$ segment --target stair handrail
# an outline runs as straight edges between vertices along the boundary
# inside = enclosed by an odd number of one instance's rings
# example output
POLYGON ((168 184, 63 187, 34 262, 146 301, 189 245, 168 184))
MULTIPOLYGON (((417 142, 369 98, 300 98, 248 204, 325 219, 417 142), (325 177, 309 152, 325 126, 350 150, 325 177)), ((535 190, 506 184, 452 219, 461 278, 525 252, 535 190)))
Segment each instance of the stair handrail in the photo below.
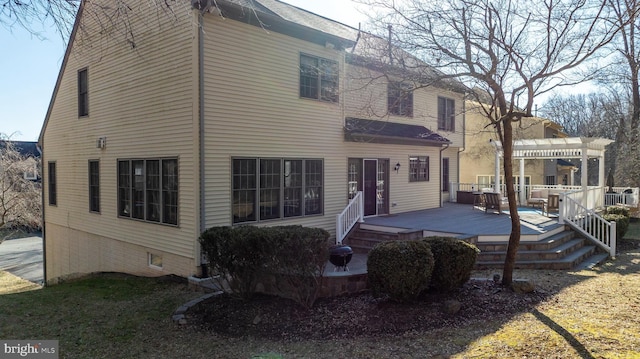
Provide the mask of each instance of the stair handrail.
POLYGON ((560 193, 562 199, 560 211, 560 218, 573 229, 608 252, 610 257, 615 257, 616 251, 616 221, 609 222, 596 213, 594 209, 590 209, 582 205, 584 194, 580 191, 560 193))
POLYGON ((341 213, 337 215, 336 222, 336 244, 341 244, 344 239, 357 222, 364 222, 364 207, 362 191, 358 191, 354 197, 349 202, 345 209, 341 213))

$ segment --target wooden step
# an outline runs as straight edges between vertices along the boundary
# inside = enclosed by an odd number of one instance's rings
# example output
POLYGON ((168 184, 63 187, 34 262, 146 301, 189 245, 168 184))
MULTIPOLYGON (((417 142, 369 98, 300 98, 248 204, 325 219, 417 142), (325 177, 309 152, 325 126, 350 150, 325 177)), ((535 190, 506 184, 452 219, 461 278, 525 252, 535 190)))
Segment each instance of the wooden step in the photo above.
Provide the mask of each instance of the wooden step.
MULTIPOLYGON (((558 259, 532 260, 516 260, 515 268, 520 269, 541 269, 562 270, 571 269, 575 267, 593 254, 596 246, 588 245, 582 247, 562 258, 558 259)), ((504 268, 504 260, 502 261, 498 261, 476 262, 476 269, 504 268)))

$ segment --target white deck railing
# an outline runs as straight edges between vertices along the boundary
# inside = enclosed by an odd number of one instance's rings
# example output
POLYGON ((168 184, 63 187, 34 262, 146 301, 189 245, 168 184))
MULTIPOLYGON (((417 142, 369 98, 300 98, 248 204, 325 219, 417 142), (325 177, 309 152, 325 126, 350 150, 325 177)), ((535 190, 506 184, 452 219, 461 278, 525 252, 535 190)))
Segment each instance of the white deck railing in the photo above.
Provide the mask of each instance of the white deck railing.
MULTIPOLYGON (((587 209, 592 207, 586 207, 582 205, 584 200, 588 204, 593 204, 597 201, 596 197, 603 199, 603 196, 595 194, 596 189, 594 189, 592 194, 587 193, 585 198, 585 194, 581 191, 577 191, 565 193, 561 193, 560 217, 560 221, 566 223, 575 230, 607 251, 611 257, 615 257, 616 249, 616 221, 609 222, 596 213, 593 209, 587 209)), ((600 191, 604 190, 600 187, 600 191)))
MULTIPOLYGON (((588 186, 589 196, 588 208, 595 208, 605 206, 609 206, 617 204, 623 204, 628 206, 637 207, 640 202, 640 189, 627 187, 612 187, 613 193, 605 193, 606 188, 595 186, 588 186), (598 197, 592 197, 597 195, 598 197)), ((460 183, 450 182, 450 202, 456 202, 457 198, 457 191, 480 191, 486 187, 491 187, 493 185, 473 183, 460 183)), ((524 185, 525 198, 528 198, 532 190, 547 189, 557 192, 567 192, 582 191, 582 186, 558 185, 524 185)), ((501 185, 501 193, 506 196, 506 186, 503 182, 501 185)), ((520 186, 515 184, 516 193, 520 193, 520 186)))
POLYGON ((613 193, 607 192, 605 194, 605 206, 609 206, 619 204, 630 206, 637 206, 639 202, 639 188, 619 187, 612 187, 613 193))
POLYGON ((342 244, 343 240, 356 223, 364 221, 364 206, 362 192, 358 191, 357 193, 347 206, 341 213, 337 215, 336 222, 336 244, 342 244))

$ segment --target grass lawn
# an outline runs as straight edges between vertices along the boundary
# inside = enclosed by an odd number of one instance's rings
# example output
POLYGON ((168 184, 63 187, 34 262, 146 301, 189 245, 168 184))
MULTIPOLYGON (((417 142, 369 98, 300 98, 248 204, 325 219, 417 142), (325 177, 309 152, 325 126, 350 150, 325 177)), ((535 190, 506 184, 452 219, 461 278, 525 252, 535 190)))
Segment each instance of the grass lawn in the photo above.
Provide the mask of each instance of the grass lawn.
MULTIPOLYGON (((636 246, 594 270, 576 272, 556 271, 516 271, 516 278, 537 277, 537 289, 553 292, 551 299, 541 303, 532 311, 520 314, 507 321, 471 322, 464 326, 429 332, 409 333, 392 337, 363 338, 356 340, 321 340, 290 342, 270 341, 259 338, 230 338, 199 330, 193 326, 179 326, 171 321, 171 314, 177 307, 201 294, 189 290, 185 283, 167 279, 138 278, 115 274, 104 274, 45 288, 41 288, 5 272, 0 272, 0 339, 59 339, 60 358, 366 358, 640 358, 640 259, 640 249, 636 246)), ((640 234, 640 225, 634 223, 633 230, 640 234)))

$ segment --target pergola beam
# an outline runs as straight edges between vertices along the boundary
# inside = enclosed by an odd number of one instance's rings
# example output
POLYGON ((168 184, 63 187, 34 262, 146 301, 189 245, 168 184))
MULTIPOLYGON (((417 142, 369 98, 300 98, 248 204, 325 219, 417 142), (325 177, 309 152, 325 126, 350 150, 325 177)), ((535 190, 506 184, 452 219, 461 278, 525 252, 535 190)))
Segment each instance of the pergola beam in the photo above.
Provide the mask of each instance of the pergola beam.
MULTIPOLYGON (((581 186, 585 192, 588 187, 588 158, 599 158, 598 185, 604 187, 604 154, 606 150, 606 146, 615 141, 602 138, 578 137, 568 137, 566 138, 555 138, 533 139, 518 140, 514 141, 513 150, 513 160, 520 160, 520 181, 522 186, 524 177, 524 160, 529 159, 581 159, 581 186)), ((499 158, 502 153, 502 145, 500 141, 491 141, 496 151, 496 169, 499 164, 499 158)), ((521 204, 524 200, 524 191, 521 191, 521 204)), ((573 177, 570 182, 573 183, 573 177)))

